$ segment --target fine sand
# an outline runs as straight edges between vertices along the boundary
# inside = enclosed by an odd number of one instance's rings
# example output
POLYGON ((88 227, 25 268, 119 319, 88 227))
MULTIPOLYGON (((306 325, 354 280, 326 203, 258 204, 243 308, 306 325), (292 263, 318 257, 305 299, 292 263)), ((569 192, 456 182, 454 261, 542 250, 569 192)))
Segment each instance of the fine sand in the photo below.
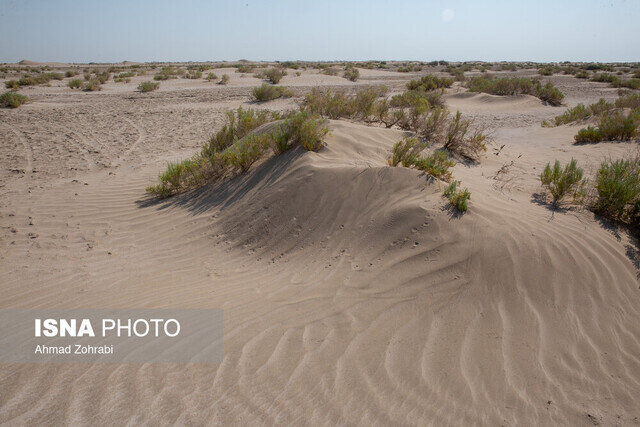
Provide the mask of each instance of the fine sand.
MULTIPOLYGON (((34 101, 14 110, 0 109, 0 307, 43 308, 222 308, 224 312, 224 361, 219 365, 140 364, 52 365, 0 364, 0 422, 10 424, 179 424, 470 425, 640 425, 640 301, 637 242, 580 209, 553 212, 534 195, 540 191, 538 175, 548 161, 578 159, 589 175, 605 156, 620 157, 636 149, 634 144, 571 145, 578 126, 542 128, 540 122, 561 113, 566 107, 551 107, 530 96, 508 97, 464 93, 458 85, 447 91, 447 104, 493 129, 493 139, 479 166, 456 165, 453 173, 472 193, 469 212, 460 217, 447 208, 438 182, 425 187, 425 177, 415 170, 388 167, 386 157, 403 132, 334 120, 324 149, 316 153, 296 149, 225 183, 156 203, 143 192, 169 161, 189 157, 222 125, 224 110, 239 107, 283 109, 295 107, 296 98, 259 104, 249 102, 250 89, 261 81, 229 71, 229 86, 183 79, 162 82, 159 91, 141 95, 133 89, 147 77, 135 77, 130 84, 107 83, 102 92, 84 93, 65 88, 66 81, 20 90, 34 101)), ((566 94, 566 105, 616 98, 616 89, 564 75, 550 78, 566 94)), ((300 94, 314 86, 355 85, 342 78, 305 71, 299 76, 289 75, 280 82, 300 94)), ((358 85, 383 83, 398 92, 412 74, 364 70, 358 85)))

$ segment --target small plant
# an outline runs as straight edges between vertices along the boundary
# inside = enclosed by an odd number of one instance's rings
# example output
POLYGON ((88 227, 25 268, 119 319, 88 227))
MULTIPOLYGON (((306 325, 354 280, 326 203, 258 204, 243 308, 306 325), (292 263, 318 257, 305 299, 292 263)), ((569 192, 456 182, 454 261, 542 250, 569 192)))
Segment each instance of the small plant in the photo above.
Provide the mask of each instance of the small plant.
POLYGON ((592 209, 601 216, 614 220, 624 222, 628 222, 637 221, 640 210, 640 159, 631 159, 611 161, 606 161, 602 163, 596 175, 595 184, 597 195, 592 209))
POLYGON ((21 105, 29 102, 28 97, 11 91, 8 91, 0 95, 0 106, 7 108, 17 108, 21 105))
POLYGON ((83 90, 86 91, 98 91, 102 90, 100 80, 96 79, 91 79, 83 84, 83 90))
POLYGON ((242 140, 234 142, 234 144, 226 150, 224 154, 229 164, 239 169, 241 173, 246 172, 260 157, 265 150, 268 136, 267 134, 251 134, 242 140))
POLYGON ((472 121, 468 119, 463 119, 459 110, 449 123, 444 144, 444 148, 449 151, 470 160, 477 160, 480 154, 486 150, 485 140, 486 136, 478 129, 471 129, 472 121))
POLYGON ((5 81, 5 87, 8 89, 17 89, 20 87, 18 83, 18 81, 14 80, 7 80, 9 81, 5 81))
POLYGON ((160 84, 159 82, 146 81, 139 84, 137 88, 140 92, 149 92, 157 90, 159 88, 160 84))
POLYGON ((230 79, 230 78, 227 74, 223 74, 220 81, 219 80, 218 84, 223 85, 227 85, 230 79))
POLYGON ((455 165, 455 164, 450 158, 448 153, 443 150, 439 150, 428 156, 421 156, 414 159, 413 166, 417 169, 423 171, 429 175, 447 182, 452 179, 452 175, 449 169, 455 165))
POLYGON ((218 78, 216 74, 212 72, 209 72, 207 75, 206 79, 209 83, 210 82, 214 80, 217 80, 218 78))
POLYGON ((264 83, 259 87, 255 87, 252 92, 254 99, 258 101, 267 101, 283 97, 289 97, 293 96, 293 92, 282 86, 275 86, 264 83))
POLYGON ((578 199, 582 196, 585 183, 583 180, 583 170, 577 166, 577 160, 573 159, 563 168, 557 159, 552 167, 549 162, 540 176, 541 183, 549 192, 553 198, 552 205, 556 206, 569 194, 573 195, 574 200, 578 199))
POLYGON ((343 77, 353 82, 357 81, 360 76, 360 72, 359 71, 356 67, 352 66, 348 66, 347 68, 346 66, 344 73, 343 72, 343 77))
POLYGON ((77 89, 81 88, 83 83, 81 79, 73 79, 68 82, 68 87, 72 89, 77 89))
POLYGON ((448 198, 450 205, 456 208, 459 212, 463 213, 468 210, 468 202, 470 199, 471 195, 468 189, 458 190, 457 185, 458 187, 459 181, 453 181, 444 189, 443 195, 448 198))
POLYGON ((326 120, 304 111, 302 111, 292 115, 285 120, 282 128, 284 133, 292 145, 301 145, 306 151, 318 151, 322 146, 323 139, 329 131, 326 120))
POLYGON ((575 135, 574 139, 576 143, 594 143, 599 142, 603 140, 600 130, 589 125, 587 128, 580 129, 577 135, 575 135))
POLYGON ((265 77, 270 83, 275 84, 279 83, 282 78, 286 75, 286 71, 284 69, 278 68, 272 68, 263 72, 265 77))
POLYGON ((394 167, 401 163, 406 167, 412 166, 419 152, 423 150, 424 146, 419 141, 416 137, 404 137, 403 139, 395 144, 392 151, 392 156, 389 160, 389 164, 394 167))

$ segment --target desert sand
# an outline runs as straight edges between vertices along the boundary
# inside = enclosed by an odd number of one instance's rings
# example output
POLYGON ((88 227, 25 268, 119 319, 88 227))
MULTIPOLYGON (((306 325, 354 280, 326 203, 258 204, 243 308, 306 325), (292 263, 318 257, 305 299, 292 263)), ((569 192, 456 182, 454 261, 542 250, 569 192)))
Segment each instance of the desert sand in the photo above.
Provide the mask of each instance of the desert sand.
MULTIPOLYGON (((163 82, 158 91, 146 94, 134 91, 143 75, 126 84, 106 83, 101 93, 72 92, 63 81, 20 90, 34 101, 14 110, 0 109, 0 307, 220 308, 224 309, 224 360, 220 365, 126 364, 65 365, 9 364, 0 365, 0 422, 10 424, 205 424, 424 425, 463 424, 486 425, 640 425, 640 298, 637 242, 623 231, 612 230, 585 209, 554 211, 533 196, 540 191, 539 173, 548 161, 576 159, 590 172, 607 156, 620 157, 636 149, 637 143, 572 145, 578 126, 540 127, 540 123, 579 103, 616 98, 616 88, 559 75, 549 77, 566 95, 564 107, 552 107, 531 96, 502 97, 467 93, 457 84, 446 92, 447 108, 460 111, 492 129, 493 140, 478 166, 456 165, 453 174, 473 192, 469 212, 460 216, 447 209, 440 183, 425 185, 425 177, 413 169, 389 167, 386 158, 404 132, 340 120, 331 122, 325 148, 316 153, 295 149, 227 182, 157 202, 144 192, 169 161, 190 157, 222 123, 225 110, 238 107, 284 110, 295 107, 297 98, 255 104, 249 93, 261 80, 228 71, 232 81, 226 86, 180 79, 163 82)), ((287 76, 280 82, 299 95, 314 87, 384 84, 398 93, 416 73, 364 70, 358 83, 309 71, 287 76)))

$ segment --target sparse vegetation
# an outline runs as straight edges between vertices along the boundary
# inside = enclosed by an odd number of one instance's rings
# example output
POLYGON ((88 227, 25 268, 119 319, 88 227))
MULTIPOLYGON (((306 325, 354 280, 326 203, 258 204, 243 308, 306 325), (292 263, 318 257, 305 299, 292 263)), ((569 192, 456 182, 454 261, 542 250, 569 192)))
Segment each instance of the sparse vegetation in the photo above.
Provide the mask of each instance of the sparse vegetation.
POLYGON ((343 77, 353 82, 357 81, 360 76, 360 74, 359 70, 355 67, 351 65, 346 67, 344 73, 343 72, 343 77))
POLYGON ((141 83, 140 83, 137 88, 140 92, 149 92, 157 90, 159 88, 160 84, 159 82, 146 81, 141 83))
POLYGON ((218 78, 216 74, 212 72, 209 72, 206 77, 206 80, 210 82, 214 80, 217 80, 218 78))
POLYGON ((437 89, 442 89, 450 87, 453 84, 454 80, 450 78, 442 77, 438 77, 432 74, 428 74, 417 80, 412 80, 406 85, 407 89, 412 90, 421 90, 426 92, 431 91, 437 89))
POLYGON ((8 91, 0 95, 0 106, 6 108, 18 108, 19 106, 29 102, 29 98, 25 96, 12 91, 8 91))
POLYGON ((88 81, 83 84, 83 90, 86 91, 98 91, 102 90, 101 83, 100 79, 95 78, 88 81))
POLYGON ((495 78, 491 76, 472 77, 467 85, 468 89, 473 92, 482 92, 502 96, 524 94, 532 95, 554 106, 561 105, 565 95, 550 82, 543 85, 539 80, 534 80, 529 78, 511 77, 495 78))
POLYGON ((443 195, 448 198, 450 205, 456 208, 459 212, 463 213, 468 210, 468 202, 470 199, 471 195, 470 191, 466 188, 459 190, 458 187, 459 181, 453 181, 444 189, 443 195))
POLYGON ((158 184, 147 188, 147 192, 161 197, 165 197, 233 175, 245 172, 262 157, 270 146, 275 154, 280 154, 295 146, 301 146, 305 149, 315 151, 321 148, 322 140, 328 131, 325 120, 307 112, 292 113, 282 121, 279 126, 270 132, 252 133, 262 124, 279 119, 279 115, 274 112, 246 110, 240 108, 234 112, 227 112, 227 122, 203 148, 200 154, 181 162, 169 164, 166 171, 160 175, 158 184))
POLYGON ((275 85, 275 84, 279 83, 282 78, 287 74, 285 70, 281 68, 272 68, 267 70, 263 73, 265 78, 271 83, 275 85))
POLYGON ((591 208, 599 215, 612 220, 627 223, 634 223, 638 225, 640 217, 640 158, 636 157, 631 159, 609 160, 602 163, 596 175, 595 186, 597 194, 591 208))
POLYGON ((572 159, 563 169, 560 163, 557 159, 552 167, 550 163, 548 163, 540 176, 541 183, 549 192, 552 196, 553 200, 552 202, 553 206, 558 206, 561 201, 568 195, 572 195, 574 201, 579 199, 584 193, 584 188, 585 182, 583 178, 584 173, 582 169, 578 167, 576 159, 572 159))
POLYGON ((227 85, 230 79, 230 78, 227 74, 223 74, 220 81, 219 80, 218 84, 223 85, 227 85))
POLYGON ((77 89, 81 88, 83 83, 81 79, 73 79, 68 82, 68 87, 72 89, 77 89))
POLYGON ((628 112, 619 111, 605 112, 600 116, 597 128, 589 127, 580 130, 574 139, 576 143, 591 143, 603 141, 626 141, 635 138, 638 134, 638 129, 640 126, 640 110, 635 109, 628 112))
POLYGON ((287 87, 270 85, 264 82, 262 85, 253 89, 252 94, 255 100, 260 101, 267 101, 283 97, 289 97, 293 96, 293 92, 286 88, 287 87))

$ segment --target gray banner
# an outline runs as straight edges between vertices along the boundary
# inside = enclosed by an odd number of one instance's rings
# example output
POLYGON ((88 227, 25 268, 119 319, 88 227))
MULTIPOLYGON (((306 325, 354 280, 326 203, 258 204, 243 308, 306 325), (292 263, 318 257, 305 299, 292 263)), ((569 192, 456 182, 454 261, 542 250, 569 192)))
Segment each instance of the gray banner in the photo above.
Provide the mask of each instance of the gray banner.
POLYGON ((221 309, 0 309, 0 362, 9 363, 139 363, 160 362, 183 363, 221 363, 223 355, 223 314, 221 309))

